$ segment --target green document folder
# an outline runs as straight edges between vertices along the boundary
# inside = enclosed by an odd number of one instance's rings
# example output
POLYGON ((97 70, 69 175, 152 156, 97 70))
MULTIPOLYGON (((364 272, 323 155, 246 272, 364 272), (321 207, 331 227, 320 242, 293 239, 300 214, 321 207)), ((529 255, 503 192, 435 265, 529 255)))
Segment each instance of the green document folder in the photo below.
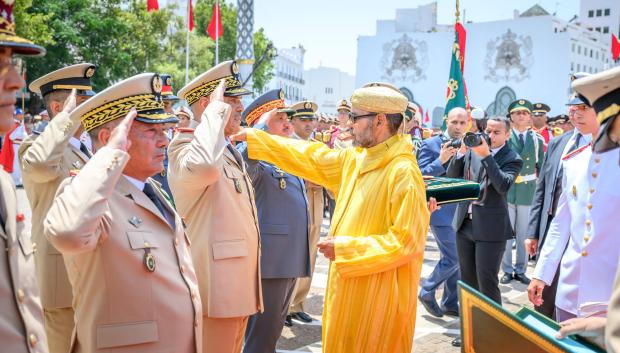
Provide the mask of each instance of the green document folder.
POLYGON ((478 200, 480 193, 480 185, 476 182, 460 179, 441 177, 423 176, 426 189, 426 197, 428 201, 432 196, 436 199, 438 204, 444 204, 469 200, 478 200))
POLYGON ((511 313, 484 295, 459 280, 458 284, 459 292, 461 328, 462 342, 462 352, 473 353, 516 353, 569 352, 573 353, 604 352, 601 348, 578 336, 570 336, 560 340, 555 337, 559 328, 559 324, 528 308, 523 307, 515 313, 511 313))

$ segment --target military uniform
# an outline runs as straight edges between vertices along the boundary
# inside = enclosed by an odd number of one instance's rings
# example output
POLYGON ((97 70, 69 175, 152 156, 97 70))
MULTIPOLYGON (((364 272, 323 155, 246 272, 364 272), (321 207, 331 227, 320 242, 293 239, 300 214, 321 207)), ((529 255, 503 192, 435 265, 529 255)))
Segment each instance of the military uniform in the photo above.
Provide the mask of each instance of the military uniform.
MULTIPOLYGON (((348 128, 346 127, 343 128, 338 125, 335 125, 330 128, 329 132, 330 136, 330 141, 328 144, 329 148, 342 149, 347 148, 352 146, 353 140, 348 128)), ((342 112, 350 113, 351 109, 350 105, 346 100, 342 100, 337 110, 339 113, 342 112)))
MULTIPOLYGON (((507 196, 509 215, 516 240, 516 257, 514 265, 512 259, 512 244, 515 240, 507 241, 502 263, 502 270, 507 275, 525 275, 527 263, 527 254, 524 246, 529 218, 530 210, 536 187, 537 174, 541 167, 544 159, 544 140, 539 134, 531 130, 526 130, 522 133, 513 128, 508 144, 514 151, 518 153, 523 161, 523 166, 515 182, 508 191, 507 196)), ((521 109, 531 112, 532 106, 529 101, 522 99, 512 102, 508 109, 510 114, 521 109)))
MULTIPOLYGON (((554 130, 547 124, 549 119, 550 118, 546 118, 547 123, 539 129, 532 127, 533 131, 541 135, 544 141, 544 151, 546 152, 549 143, 555 136, 554 130)), ((532 106, 532 115, 536 116, 545 115, 550 111, 550 107, 543 103, 534 103, 532 106)))
MULTIPOLYGON (((179 129, 168 148, 170 161, 168 172, 169 180, 177 208, 187 224, 187 231, 192 243, 192 255, 197 273, 204 310, 203 352, 224 353, 240 353, 248 316, 263 309, 260 275, 260 240, 253 187, 242 158, 225 137, 223 131, 231 112, 230 105, 220 102, 210 102, 195 129, 179 129)), ((180 90, 178 94, 192 106, 202 97, 210 95, 221 79, 227 79, 226 95, 248 94, 240 85, 236 63, 228 60, 202 74, 180 90)))
MULTIPOLYGON (((123 174, 130 157, 127 152, 103 146, 77 175, 63 182, 44 222, 45 236, 63 255, 73 289, 76 328, 73 334, 71 352, 108 352, 119 348, 126 352, 197 352, 201 350, 202 310, 197 281, 189 250, 190 242, 185 235, 182 221, 170 204, 160 185, 149 178, 145 181, 135 179, 123 174)), ((116 119, 122 118, 135 106, 138 113, 136 120, 146 124, 163 124, 177 121, 176 117, 165 113, 159 95, 162 83, 158 74, 141 74, 120 82, 93 97, 72 112, 72 118, 79 116, 86 130, 90 131, 116 119)))
MULTIPOLYGON (((172 80, 171 76, 166 74, 162 74, 161 77, 163 83, 161 95, 164 102, 170 102, 170 104, 179 100, 179 98, 173 94, 172 89, 172 80)), ((161 184, 163 189, 171 196, 170 186, 169 188, 167 173, 168 165, 168 152, 167 149, 165 153, 164 164, 164 168, 161 172, 156 174, 151 177, 161 184)), ((173 138, 169 135, 169 139, 173 138)), ((171 113, 174 114, 174 111, 171 113)))
MULTIPOLYGON (((32 243, 29 231, 25 227, 25 216, 18 211, 16 191, 11 176, 0 168, 0 317, 0 351, 15 353, 48 353, 48 344, 43 324, 44 320, 35 273, 35 257, 36 245, 32 243)), ((15 34, 15 26, 13 14, 13 1, 0 2, 0 31, 3 35, 0 44, 1 49, 11 49, 13 54, 28 56, 41 56, 45 54, 45 49, 15 34)), ((2 95, 14 96, 17 90, 23 88, 23 83, 16 69, 10 63, 3 69, 3 78, 5 85, 2 89, 2 95)), ((2 120, 11 121, 10 111, 7 115, 0 116, 2 120)))
MULTIPOLYGON (((32 236, 39 249, 35 255, 37 266, 37 278, 40 286, 42 303, 45 313, 45 325, 51 353, 68 352, 74 325, 74 313, 72 307, 72 291, 61 253, 46 240, 43 234, 43 221, 53 201, 59 186, 72 170, 79 170, 85 165, 91 155, 91 151, 74 136, 80 127, 80 117, 60 111, 49 123, 47 128, 38 135, 33 134, 26 139, 19 150, 19 154, 22 165, 24 187, 32 210, 32 236)), ((96 69, 93 64, 83 63, 59 69, 32 82, 29 87, 31 91, 39 94, 44 97, 59 90, 67 91, 75 88, 78 95, 89 97, 94 95, 90 80, 96 69)))

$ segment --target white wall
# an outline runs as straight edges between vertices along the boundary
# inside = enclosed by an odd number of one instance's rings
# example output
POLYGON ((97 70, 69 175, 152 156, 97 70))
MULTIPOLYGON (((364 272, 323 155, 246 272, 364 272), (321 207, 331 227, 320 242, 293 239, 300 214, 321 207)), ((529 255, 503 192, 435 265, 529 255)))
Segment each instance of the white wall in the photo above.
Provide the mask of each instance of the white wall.
POLYGON ((337 107, 342 99, 349 99, 355 87, 355 78, 347 73, 335 68, 323 67, 309 69, 305 71, 304 75, 306 82, 305 91, 307 99, 316 102, 319 106, 319 111, 326 113, 336 113, 337 107))

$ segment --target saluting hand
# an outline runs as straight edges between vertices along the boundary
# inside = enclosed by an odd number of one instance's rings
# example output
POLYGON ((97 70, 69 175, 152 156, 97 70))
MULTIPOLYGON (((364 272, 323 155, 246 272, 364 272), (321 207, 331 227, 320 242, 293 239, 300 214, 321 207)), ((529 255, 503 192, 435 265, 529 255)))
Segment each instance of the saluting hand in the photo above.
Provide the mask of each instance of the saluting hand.
POLYGON ((76 107, 77 103, 76 102, 76 97, 77 93, 76 92, 76 88, 72 89, 70 94, 66 99, 63 106, 63 112, 68 114, 72 112, 76 107))
POLYGON ((126 152, 131 146, 131 142, 128 138, 128 134, 131 128, 132 124, 137 114, 136 108, 132 108, 128 114, 123 119, 120 124, 115 127, 112 131, 109 139, 106 145, 111 148, 118 149, 126 152))
POLYGON ((225 85, 225 79, 221 79, 220 81, 210 96, 210 102, 217 101, 224 102, 224 94, 226 86, 225 85))

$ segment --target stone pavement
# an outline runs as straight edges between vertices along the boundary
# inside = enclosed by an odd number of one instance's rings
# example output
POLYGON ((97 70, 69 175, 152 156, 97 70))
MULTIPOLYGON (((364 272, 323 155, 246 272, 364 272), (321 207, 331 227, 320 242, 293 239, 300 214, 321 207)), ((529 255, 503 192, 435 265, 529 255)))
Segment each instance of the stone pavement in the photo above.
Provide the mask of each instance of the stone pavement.
MULTIPOLYGON (((321 318, 324 294, 326 286, 329 261, 319 254, 312 283, 312 288, 307 300, 308 313, 316 320, 308 325, 297 321, 293 327, 285 327, 278 343, 278 353, 321 352, 321 318)), ((451 346, 451 341, 459 333, 459 319, 450 317, 436 318, 428 314, 422 306, 418 304, 413 353, 436 353, 459 352, 459 349, 451 346)), ((502 293, 503 306, 514 312, 523 305, 528 305, 526 290, 526 286, 520 283, 512 281, 509 285, 500 285, 502 293)), ((422 271, 422 279, 430 274, 439 258, 439 252, 433 237, 429 232, 427 240, 422 271)), ((17 190, 19 212, 25 213, 28 230, 31 215, 24 189, 17 190)), ((329 225, 329 220, 323 220, 322 235, 326 235, 329 225)), ((437 290, 437 298, 441 298, 441 290, 437 290)), ((530 266, 527 271, 529 275, 534 269, 530 266)))

